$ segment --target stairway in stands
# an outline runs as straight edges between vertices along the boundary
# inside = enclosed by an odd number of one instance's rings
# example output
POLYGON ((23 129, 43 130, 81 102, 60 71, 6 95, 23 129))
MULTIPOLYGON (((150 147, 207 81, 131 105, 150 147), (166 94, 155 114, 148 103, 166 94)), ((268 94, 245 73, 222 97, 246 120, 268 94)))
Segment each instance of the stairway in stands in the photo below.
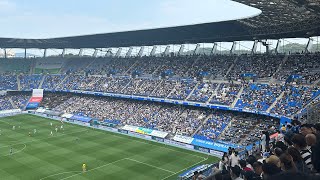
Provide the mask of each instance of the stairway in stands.
POLYGON ((266 111, 267 113, 271 113, 269 112, 275 107, 279 100, 281 100, 284 95, 285 92, 283 90, 282 92, 279 96, 279 97, 276 98, 276 99, 272 104, 266 111))
POLYGON ((202 123, 194 132, 191 136, 192 137, 196 134, 202 129, 203 125, 207 123, 207 122, 210 118, 210 115, 207 115, 207 116, 202 123))
POLYGON ((21 85, 19 75, 16 75, 17 83, 17 84, 18 89, 16 90, 21 90, 21 85))
POLYGON ((46 75, 43 75, 43 76, 39 84, 38 90, 39 88, 40 90, 46 77, 46 75))
POLYGON ((129 74, 129 73, 132 69, 138 65, 139 61, 137 59, 125 72, 125 74, 129 74))
POLYGON ((194 92, 198 87, 200 83, 201 82, 197 82, 197 84, 195 86, 185 99, 184 98, 185 101, 189 99, 194 92))
POLYGON ((320 78, 318 79, 314 82, 313 83, 312 85, 313 87, 318 86, 319 83, 320 85, 320 78))
POLYGON ((286 54, 279 66, 276 71, 271 78, 269 82, 269 83, 273 83, 276 79, 275 80, 275 75, 279 73, 278 72, 283 68, 281 67, 285 64, 289 57, 290 56, 286 54))
MULTIPOLYGON (((65 79, 63 79, 56 85, 54 89, 58 89, 56 88, 60 87, 60 85, 62 85, 65 80, 70 76, 68 75, 67 75, 63 78, 65 79)), ((62 87, 61 88, 62 90, 62 87)))
POLYGON ((207 103, 209 103, 212 99, 213 97, 217 95, 217 92, 222 83, 223 82, 219 82, 218 86, 217 86, 212 94, 206 102, 207 103))
POLYGON ((237 95, 235 100, 234 101, 231 105, 231 108, 234 108, 236 104, 240 98, 242 93, 244 89, 244 86, 242 86, 237 95))
POLYGON ((8 97, 8 99, 14 109, 18 109, 18 108, 11 98, 12 97, 8 97))
POLYGON ((224 75, 224 79, 227 79, 227 77, 237 62, 239 58, 239 57, 238 55, 232 64, 227 71, 225 77, 224 75))

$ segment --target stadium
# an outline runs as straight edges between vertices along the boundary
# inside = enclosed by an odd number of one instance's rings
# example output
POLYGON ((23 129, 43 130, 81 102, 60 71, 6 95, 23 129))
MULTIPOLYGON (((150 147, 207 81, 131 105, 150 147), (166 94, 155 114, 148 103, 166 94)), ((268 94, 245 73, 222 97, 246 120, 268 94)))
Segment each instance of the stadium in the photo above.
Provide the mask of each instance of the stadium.
POLYGON ((320 34, 320 2, 312 0, 232 0, 238 3, 259 9, 261 13, 255 16, 242 19, 169 27, 42 39, 0 38, 0 47, 3 51, 0 57, 0 178, 5 180, 102 179, 120 179, 155 180, 178 179, 182 180, 215 179, 256 179, 320 179, 320 127, 319 123, 320 77, 320 52, 318 38, 320 34), (284 48, 283 43, 295 38, 302 38, 308 42, 298 50, 284 48), (23 49, 22 57, 16 57, 11 49, 23 49), (40 56, 28 55, 32 49, 42 50, 40 56), (60 50, 58 54, 48 55, 51 49, 60 50), (229 49, 223 48, 221 43, 227 43, 231 45, 229 49), (245 50, 240 48, 249 44, 251 46, 245 50))

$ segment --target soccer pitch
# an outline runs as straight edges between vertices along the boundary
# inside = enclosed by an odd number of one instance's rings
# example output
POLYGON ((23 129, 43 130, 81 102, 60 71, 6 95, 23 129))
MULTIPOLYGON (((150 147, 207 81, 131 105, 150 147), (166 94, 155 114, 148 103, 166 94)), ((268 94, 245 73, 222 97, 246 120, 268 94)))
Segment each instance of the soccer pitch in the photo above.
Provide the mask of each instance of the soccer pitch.
POLYGON ((196 165, 216 162, 218 158, 199 153, 127 136, 66 123, 64 123, 63 131, 60 128, 61 122, 32 115, 26 114, 0 118, 0 179, 9 180, 51 180, 55 179, 82 180, 95 179, 99 180, 114 179, 116 180, 121 179, 152 180, 177 179, 177 176, 186 170, 196 165), (81 168, 84 162, 87 166, 87 172, 83 173, 81 168), (57 125, 59 128, 58 132, 54 131, 57 125), (54 126, 49 126, 51 121, 54 126), (52 137, 50 134, 51 130, 53 133, 52 137), (12 147, 12 153, 9 152, 12 147))

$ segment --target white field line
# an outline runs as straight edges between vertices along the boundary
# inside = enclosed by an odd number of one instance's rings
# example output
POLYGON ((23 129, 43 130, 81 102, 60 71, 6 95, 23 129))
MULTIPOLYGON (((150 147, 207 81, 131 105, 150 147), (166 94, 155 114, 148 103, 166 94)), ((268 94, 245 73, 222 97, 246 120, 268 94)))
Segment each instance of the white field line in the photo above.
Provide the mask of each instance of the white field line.
MULTIPOLYGON (((168 148, 165 146, 161 146, 149 143, 150 142, 145 142, 134 139, 133 140, 135 141, 143 144, 147 144, 152 146, 156 146, 160 148, 168 149, 168 150, 184 154, 187 154, 191 156, 197 157, 203 159, 207 159, 201 156, 185 152, 179 151, 174 149, 168 148)), ((125 137, 118 135, 120 134, 113 133, 111 132, 113 136, 119 137, 121 138, 125 138, 125 137)), ((9 123, 5 121, 4 121, 0 121, 2 122, 9 123)), ((144 140, 147 141, 149 140, 144 140)), ((107 132, 109 132, 108 130, 107 132)), ((56 137, 58 137, 57 135, 56 137)), ((131 135, 130 137, 132 137, 131 135)), ((24 143, 23 141, 22 143, 24 143)))
POLYGON ((147 163, 143 162, 133 159, 129 158, 125 158, 125 159, 136 162, 142 164, 152 167, 157 169, 161 169, 160 170, 168 172, 172 174, 175 174, 175 172, 165 169, 164 169, 160 167, 155 166, 147 163))
POLYGON ((207 160, 209 158, 205 158, 207 159, 204 159, 196 163, 181 170, 176 172, 175 173, 168 176, 160 180, 164 180, 170 178, 168 177, 172 177, 172 176, 177 174, 188 169, 189 169, 194 166, 203 162, 207 160))
POLYGON ((44 140, 53 138, 58 137, 59 137, 71 134, 83 132, 88 130, 82 130, 80 131, 74 132, 62 134, 63 135, 53 136, 49 137, 40 139, 35 139, 30 141, 22 142, 17 142, 17 143, 5 146, 1 146, 0 148, 13 146, 14 145, 23 144, 33 142, 44 140))
POLYGON ((81 171, 70 171, 68 172, 63 172, 54 174, 41 178, 40 180, 46 179, 52 177, 63 174, 76 173, 83 172, 81 171))
POLYGON ((69 176, 66 177, 59 180, 63 180, 68 179, 75 176, 80 175, 80 174, 89 172, 94 170, 99 169, 106 166, 119 162, 123 160, 126 160, 126 158, 122 158, 124 159, 121 159, 108 163, 97 167, 86 171, 87 172, 82 172, 69 176))
MULTIPOLYGON (((197 157, 203 159, 207 159, 207 158, 197 155, 185 152, 180 151, 173 149, 165 147, 167 146, 168 145, 164 144, 162 145, 166 145, 166 146, 161 146, 154 144, 149 143, 148 140, 141 139, 147 142, 140 141, 135 139, 132 140, 143 144, 147 144, 152 146, 156 146, 160 148, 169 149, 167 150, 173 151, 184 154, 187 154, 191 156, 197 157)), ((113 136, 119 137, 122 138, 126 138, 117 134, 113 134, 113 136)), ((133 136, 128 136, 131 137, 133 136)))
POLYGON ((24 144, 24 147, 22 149, 15 151, 11 154, 4 155, 1 157, 10 156, 17 153, 21 152, 26 148, 26 144, 24 144))

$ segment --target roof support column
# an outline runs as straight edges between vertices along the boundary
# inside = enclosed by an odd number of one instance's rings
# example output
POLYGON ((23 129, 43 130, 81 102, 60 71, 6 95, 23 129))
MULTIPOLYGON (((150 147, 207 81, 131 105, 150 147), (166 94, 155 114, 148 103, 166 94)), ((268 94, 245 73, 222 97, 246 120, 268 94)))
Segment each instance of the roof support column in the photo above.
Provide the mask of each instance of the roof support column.
POLYGON ((144 51, 144 46, 141 46, 140 50, 139 51, 137 56, 140 57, 141 57, 144 51))
POLYGON ((184 46, 186 45, 182 44, 180 47, 179 51, 178 52, 179 57, 183 52, 184 50, 184 46))
POLYGON ((126 57, 130 57, 133 49, 133 47, 130 47, 125 56, 126 57))
POLYGON ((81 57, 83 54, 83 50, 84 49, 80 48, 78 55, 79 56, 81 57))
POLYGON ((266 54, 269 54, 270 52, 270 44, 265 43, 267 44, 265 45, 266 47, 266 54))
POLYGON ((44 49, 43 57, 44 59, 47 55, 47 49, 44 49))
POLYGON ((275 54, 278 54, 279 53, 279 49, 281 44, 281 40, 279 39, 278 39, 275 50, 275 54))
POLYGON ((95 49, 93 54, 92 55, 93 57, 97 57, 98 49, 95 49))
POLYGON ((150 53, 150 56, 154 56, 154 55, 156 51, 157 47, 158 46, 154 45, 150 53))
POLYGON ((210 54, 211 54, 211 55, 216 53, 217 48, 218 44, 216 42, 212 44, 214 45, 213 46, 210 54))
POLYGON ((7 59, 7 53, 5 47, 4 50, 4 58, 7 59))
POLYGON ((27 49, 25 47, 24 52, 24 57, 26 60, 27 56, 27 49))
POLYGON ((310 36, 307 44, 305 48, 305 53, 310 53, 312 49, 313 44, 313 40, 310 36))
POLYGON ((105 55, 105 57, 111 57, 113 55, 112 50, 113 49, 108 49, 105 55))
POLYGON ((163 54, 165 56, 169 55, 170 46, 169 45, 167 46, 166 47, 164 51, 163 54))
POLYGON ((251 54, 255 54, 257 49, 258 44, 258 40, 255 40, 251 51, 251 54))
POLYGON ((237 42, 235 41, 234 41, 230 51, 230 54, 234 54, 234 53, 236 49, 237 42))
POLYGON ((195 56, 198 52, 200 47, 200 44, 198 43, 195 48, 193 53, 195 56))
POLYGON ((122 49, 121 47, 119 48, 118 49, 116 53, 115 57, 119 57, 121 53, 122 49))
POLYGON ((64 57, 66 52, 66 51, 65 47, 62 52, 61 56, 64 57))

